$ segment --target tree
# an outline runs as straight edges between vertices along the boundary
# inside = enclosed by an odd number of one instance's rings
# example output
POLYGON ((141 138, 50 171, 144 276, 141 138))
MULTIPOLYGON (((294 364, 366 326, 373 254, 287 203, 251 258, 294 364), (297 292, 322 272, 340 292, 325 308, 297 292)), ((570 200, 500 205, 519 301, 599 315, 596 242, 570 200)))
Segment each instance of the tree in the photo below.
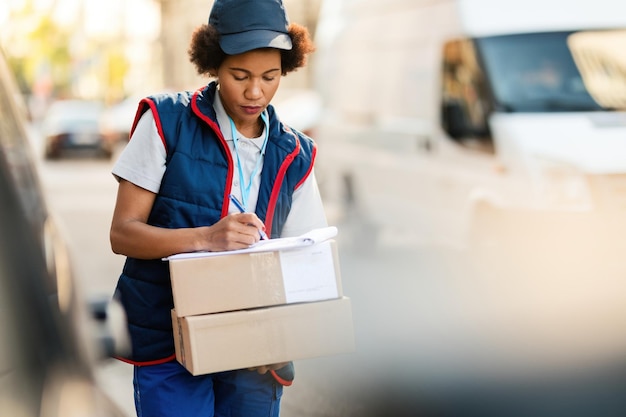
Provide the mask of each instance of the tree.
POLYGON ((70 34, 55 23, 49 14, 41 14, 36 12, 30 0, 20 9, 11 11, 10 22, 15 23, 10 25, 10 30, 4 46, 8 56, 9 65, 15 74, 23 94, 30 94, 39 89, 50 89, 49 93, 57 95, 69 94, 71 83, 71 75, 72 59, 70 51, 70 34))

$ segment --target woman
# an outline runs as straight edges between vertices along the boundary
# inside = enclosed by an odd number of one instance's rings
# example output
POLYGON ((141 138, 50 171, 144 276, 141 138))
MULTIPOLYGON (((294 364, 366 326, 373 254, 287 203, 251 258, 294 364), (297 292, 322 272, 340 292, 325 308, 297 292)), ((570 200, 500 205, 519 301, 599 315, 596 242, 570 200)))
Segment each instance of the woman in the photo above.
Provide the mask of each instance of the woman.
POLYGON ((306 29, 296 24, 289 24, 281 0, 217 0, 213 5, 208 23, 195 30, 188 53, 199 73, 216 78, 201 90, 148 97, 140 102, 130 141, 113 168, 119 186, 110 235, 113 252, 128 256, 115 292, 127 311, 133 353, 123 360, 134 364, 135 403, 138 416, 278 416, 283 385, 290 385, 293 378, 293 364, 271 364, 248 370, 238 370, 194 377, 175 360, 170 311, 173 305, 168 266, 161 258, 177 253, 196 251, 218 251, 244 248, 258 241, 264 231, 271 238, 298 235, 327 224, 313 171, 315 144, 311 139, 281 123, 270 103, 279 86, 281 77, 305 65, 307 56, 315 49, 306 29), (234 196, 243 208, 243 212, 228 198, 234 196))

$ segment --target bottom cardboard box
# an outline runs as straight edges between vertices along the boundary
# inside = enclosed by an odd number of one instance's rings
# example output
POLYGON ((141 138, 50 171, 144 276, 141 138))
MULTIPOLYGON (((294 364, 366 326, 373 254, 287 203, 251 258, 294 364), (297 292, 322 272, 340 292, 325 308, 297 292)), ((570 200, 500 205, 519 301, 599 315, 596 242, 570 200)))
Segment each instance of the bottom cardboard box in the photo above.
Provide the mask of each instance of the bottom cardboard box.
POLYGON ((172 316, 177 360, 193 375, 197 375, 264 365, 282 362, 351 352, 355 350, 354 334, 350 298, 345 297, 333 300, 276 306, 272 307, 185 317, 178 317, 173 309, 172 316))

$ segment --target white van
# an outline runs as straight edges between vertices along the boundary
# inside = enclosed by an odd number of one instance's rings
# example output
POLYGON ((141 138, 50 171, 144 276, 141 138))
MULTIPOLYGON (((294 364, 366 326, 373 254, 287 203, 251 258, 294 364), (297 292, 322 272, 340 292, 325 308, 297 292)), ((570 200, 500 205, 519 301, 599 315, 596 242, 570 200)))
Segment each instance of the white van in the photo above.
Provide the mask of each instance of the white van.
POLYGON ((614 217, 626 215, 626 44, 626 3, 620 0, 536 0, 514 1, 488 0, 327 0, 323 4, 316 33, 317 51, 315 55, 316 86, 324 101, 324 116, 315 137, 319 144, 317 172, 328 212, 360 216, 384 235, 419 243, 463 245, 479 219, 513 219, 535 213, 554 214, 578 220, 585 217, 614 217))

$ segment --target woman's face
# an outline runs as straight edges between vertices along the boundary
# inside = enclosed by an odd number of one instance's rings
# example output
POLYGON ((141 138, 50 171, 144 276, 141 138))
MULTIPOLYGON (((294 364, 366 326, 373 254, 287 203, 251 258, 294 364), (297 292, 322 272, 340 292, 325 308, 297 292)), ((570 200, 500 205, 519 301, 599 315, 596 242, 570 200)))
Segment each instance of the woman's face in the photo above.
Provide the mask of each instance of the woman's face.
POLYGON ((233 120, 239 131, 255 128, 255 133, 260 115, 271 101, 279 86, 281 77, 281 56, 279 51, 275 49, 258 49, 241 54, 228 56, 219 68, 217 73, 222 103, 226 111, 233 120))

